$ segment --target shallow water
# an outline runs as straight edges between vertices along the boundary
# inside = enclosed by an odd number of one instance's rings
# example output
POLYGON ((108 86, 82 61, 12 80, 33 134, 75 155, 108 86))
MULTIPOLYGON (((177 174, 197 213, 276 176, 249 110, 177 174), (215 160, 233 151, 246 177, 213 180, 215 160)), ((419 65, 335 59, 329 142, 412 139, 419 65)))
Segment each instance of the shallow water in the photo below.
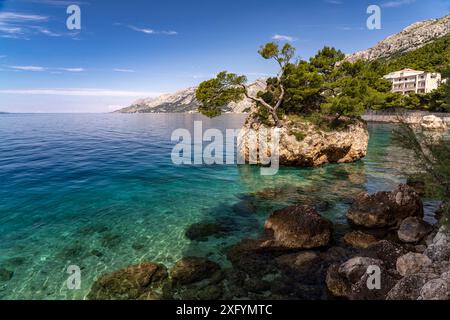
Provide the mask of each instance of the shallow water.
MULTIPOLYGON (((282 168, 275 177, 261 176, 258 167, 229 165, 217 166, 176 166, 171 163, 170 153, 175 143, 170 140, 172 131, 177 128, 192 129, 194 120, 202 119, 204 128, 240 128, 245 118, 240 115, 226 115, 212 120, 196 115, 126 115, 116 114, 94 115, 41 115, 12 114, 0 116, 0 267, 15 272, 10 280, 0 281, 0 299, 81 299, 87 294, 92 283, 100 274, 142 261, 156 261, 170 266, 181 257, 187 255, 207 256, 226 265, 225 248, 243 238, 258 236, 266 217, 272 210, 293 203, 311 203, 324 215, 338 223, 345 223, 345 214, 351 197, 363 190, 371 192, 391 189, 404 180, 400 170, 410 161, 404 153, 392 146, 391 137, 392 125, 370 124, 370 142, 368 155, 364 160, 351 164, 329 165, 314 169, 282 168), (228 236, 203 242, 189 241, 183 233, 190 224, 207 220, 224 222, 233 230, 228 236), (68 265, 79 265, 82 271, 81 290, 68 290, 66 283, 68 265)), ((437 204, 427 201, 428 220, 433 220, 431 213, 437 204)))

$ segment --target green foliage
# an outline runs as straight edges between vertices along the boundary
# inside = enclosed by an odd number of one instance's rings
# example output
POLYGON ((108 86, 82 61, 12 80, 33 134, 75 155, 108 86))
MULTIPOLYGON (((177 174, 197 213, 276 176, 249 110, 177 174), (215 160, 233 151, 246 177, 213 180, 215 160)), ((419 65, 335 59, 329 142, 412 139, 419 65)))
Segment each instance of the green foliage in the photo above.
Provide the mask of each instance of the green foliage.
POLYGON ((265 59, 274 59, 282 66, 290 62, 293 57, 295 53, 295 48, 288 43, 287 43, 280 49, 278 44, 274 42, 270 42, 261 47, 258 53, 265 59))
POLYGON ((306 136, 306 134, 300 131, 292 130, 289 133, 289 134, 294 136, 298 142, 300 142, 304 140, 306 136))
POLYGON ((199 86, 196 92, 196 98, 201 104, 198 111, 207 116, 212 117, 217 116, 221 114, 221 107, 231 102, 236 102, 243 99, 245 90, 242 86, 246 83, 247 80, 245 76, 241 76, 223 71, 218 74, 215 78, 202 82, 199 86))
POLYGON ((399 147, 408 150, 414 154, 415 162, 410 165, 409 169, 415 168, 415 175, 419 174, 425 182, 426 190, 427 194, 439 199, 443 201, 446 209, 446 218, 448 219, 450 200, 450 160, 450 140, 444 135, 435 135, 417 130, 405 123, 401 123, 398 129, 394 130, 394 140, 399 147))
POLYGON ((431 72, 443 72, 450 64, 450 35, 437 39, 430 43, 416 50, 391 57, 388 59, 383 59, 379 61, 385 64, 387 73, 390 72, 400 70, 404 68, 409 68, 431 72))

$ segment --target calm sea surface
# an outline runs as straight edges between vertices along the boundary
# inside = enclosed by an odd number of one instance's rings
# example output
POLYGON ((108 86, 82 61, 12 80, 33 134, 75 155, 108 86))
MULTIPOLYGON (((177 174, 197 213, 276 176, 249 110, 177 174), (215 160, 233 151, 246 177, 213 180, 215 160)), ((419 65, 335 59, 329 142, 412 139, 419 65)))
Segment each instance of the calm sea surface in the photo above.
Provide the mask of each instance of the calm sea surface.
MULTIPOLYGON (((177 166, 172 163, 170 154, 175 143, 170 141, 173 129, 182 128, 192 130, 194 120, 202 120, 204 129, 211 128, 225 129, 240 128, 245 118, 240 115, 226 115, 212 120, 196 115, 123 115, 119 114, 89 115, 50 115, 0 114, 0 299, 82 299, 87 293, 94 280, 102 273, 115 270, 140 261, 155 261, 170 266, 181 257, 187 255, 206 256, 226 266, 225 248, 243 238, 256 237, 260 233, 265 219, 272 210, 294 203, 306 203, 314 205, 323 214, 337 223, 345 223, 345 215, 350 198, 362 190, 373 192, 390 189, 404 180, 400 170, 410 159, 401 151, 391 145, 391 125, 371 124, 369 152, 365 159, 354 164, 331 165, 313 169, 282 168, 276 176, 262 177, 258 167, 248 166, 222 165, 177 166), (227 224, 233 231, 225 237, 210 239, 204 242, 189 241, 185 236, 185 231, 192 223, 210 221, 227 224), (78 265, 82 271, 81 290, 68 290, 66 283, 68 265, 78 265), (7 271, 15 272, 8 281, 7 271)), ((436 204, 427 202, 427 212, 431 212, 436 204)))

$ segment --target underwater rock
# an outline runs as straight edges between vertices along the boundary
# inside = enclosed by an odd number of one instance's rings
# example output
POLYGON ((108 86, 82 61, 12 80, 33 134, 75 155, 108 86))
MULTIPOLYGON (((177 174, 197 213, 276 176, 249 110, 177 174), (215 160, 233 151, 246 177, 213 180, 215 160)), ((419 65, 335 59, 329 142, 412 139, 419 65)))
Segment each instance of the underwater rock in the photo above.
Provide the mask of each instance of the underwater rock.
POLYGON ((166 267, 160 264, 145 262, 136 265, 130 266, 124 269, 119 270, 112 273, 106 274, 97 279, 91 288, 87 298, 91 300, 120 300, 137 299, 142 296, 151 292, 156 287, 160 286, 168 276, 166 267))
POLYGON ((405 218, 412 216, 423 218, 423 204, 419 196, 411 187, 401 184, 394 190, 390 192, 379 192, 372 195, 365 193, 359 195, 354 201, 347 214, 347 218, 352 224, 369 228, 378 228, 398 226, 405 218))
POLYGON ((409 217, 403 220, 397 233, 399 238, 402 242, 409 243, 417 243, 420 241, 428 234, 432 231, 432 226, 421 219, 414 217, 409 217))
POLYGON ((102 255, 104 254, 100 251, 96 249, 92 249, 94 250, 91 250, 90 254, 91 252, 91 255, 101 258, 100 257, 104 256, 102 255))
POLYGON ((197 257, 184 257, 175 263, 170 272, 173 283, 177 285, 184 285, 189 284, 203 280, 209 278, 214 275, 218 271, 220 271, 220 266, 216 263, 205 258, 197 257))
POLYGON ((13 277, 14 273, 14 272, 2 267, 0 267, 0 282, 4 282, 8 281, 13 277))
POLYGON ((274 257, 275 251, 269 246, 270 242, 266 240, 261 240, 245 239, 240 242, 232 246, 228 249, 227 256, 228 259, 236 269, 252 275, 256 275, 261 276, 276 270, 276 266, 274 262, 274 257))
POLYGON ((101 239, 101 243, 103 247, 111 249, 119 245, 122 241, 122 236, 118 234, 108 233, 106 234, 104 234, 101 239))
POLYGON ((306 249, 322 247, 328 245, 331 240, 332 234, 332 223, 320 216, 314 208, 300 205, 295 205, 273 212, 265 222, 265 229, 273 232, 274 241, 272 246, 290 249, 306 249))
POLYGON ((316 269, 320 261, 319 255, 312 251, 306 251, 302 252, 283 255, 276 258, 276 262, 280 268, 285 270, 290 273, 294 273, 299 274, 308 272, 312 269, 316 269))
POLYGON ((352 232, 345 234, 343 239, 346 244, 352 247, 357 248, 366 248, 377 241, 377 239, 372 235, 364 233, 360 231, 352 231, 352 232))
POLYGON ((221 225, 217 223, 195 223, 190 225, 186 231, 185 235, 188 239, 198 241, 206 241, 208 237, 216 235, 217 237, 226 233, 226 228, 221 225))
POLYGON ((245 215, 255 214, 257 208, 256 207, 251 201, 245 200, 241 200, 232 206, 232 209, 235 213, 245 215))

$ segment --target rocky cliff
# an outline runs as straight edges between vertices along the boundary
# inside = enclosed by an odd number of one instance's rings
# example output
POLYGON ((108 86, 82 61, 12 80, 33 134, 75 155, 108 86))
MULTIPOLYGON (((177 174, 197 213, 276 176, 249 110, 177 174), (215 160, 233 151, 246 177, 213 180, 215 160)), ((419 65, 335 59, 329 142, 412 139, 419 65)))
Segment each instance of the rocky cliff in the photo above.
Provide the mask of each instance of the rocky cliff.
MULTIPOLYGON (((128 107, 117 111, 119 113, 166 113, 189 112, 196 112, 199 106, 199 104, 195 97, 195 92, 198 87, 192 87, 172 93, 165 94, 155 98, 147 98, 138 100, 128 107)), ((223 107, 223 112, 242 113, 250 109, 252 105, 252 101, 248 99, 245 99, 237 103, 233 102, 223 107)), ((255 96, 260 91, 265 89, 266 85, 265 80, 261 79, 248 85, 248 90, 251 95, 255 96)))
MULTIPOLYGON (((364 121, 356 119, 344 128, 329 130, 324 130, 307 121, 292 121, 285 118, 283 125, 280 129, 279 149, 279 165, 307 167, 314 167, 329 163, 346 163, 353 162, 365 157, 367 152, 369 136, 367 125, 364 121)), ((272 143, 265 135, 270 129, 266 124, 260 121, 259 116, 253 113, 248 117, 244 126, 241 130, 237 150, 243 160, 244 158, 247 163, 252 159, 261 164, 257 155, 252 155, 252 151, 255 143, 259 142, 259 152, 266 152, 268 157, 271 157, 272 143), (258 140, 253 140, 254 136, 258 140)))
POLYGON ((391 36, 383 40, 370 49, 352 54, 346 57, 346 61, 354 62, 358 60, 375 60, 380 58, 384 58, 403 53, 415 50, 431 42, 436 39, 450 34, 450 14, 442 18, 420 21, 409 26, 399 33, 391 36))

